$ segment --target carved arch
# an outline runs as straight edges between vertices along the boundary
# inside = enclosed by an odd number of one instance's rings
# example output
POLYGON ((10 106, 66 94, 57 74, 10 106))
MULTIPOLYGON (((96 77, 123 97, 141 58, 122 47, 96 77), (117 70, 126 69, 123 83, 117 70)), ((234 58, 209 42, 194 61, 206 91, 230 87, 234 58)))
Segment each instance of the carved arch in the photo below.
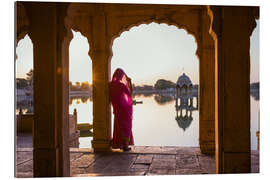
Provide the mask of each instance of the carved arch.
MULTIPOLYGON (((164 23, 168 25, 173 25, 180 29, 184 29, 195 38, 195 41, 197 45, 197 50, 195 55, 199 58, 199 54, 201 51, 200 47, 201 35, 199 24, 200 24, 200 17, 202 10, 206 6, 190 6, 180 5, 176 6, 160 5, 152 5, 142 4, 138 5, 130 4, 107 4, 91 3, 87 4, 79 3, 71 3, 68 9, 68 15, 72 20, 72 29, 77 32, 78 30, 83 35, 88 38, 88 42, 90 46, 94 48, 95 43, 92 41, 95 41, 95 37, 93 37, 95 25, 95 19, 100 18, 104 23, 106 27, 106 48, 111 54, 108 59, 109 61, 112 56, 111 48, 114 40, 121 35, 124 31, 128 31, 132 27, 141 25, 142 24, 149 24, 153 22, 160 24, 164 23)), ((90 57, 91 56, 92 52, 89 52, 90 57)))
POLYGON ((195 54, 199 60, 199 54, 198 54, 200 51, 199 47, 198 32, 191 30, 192 29, 187 26, 189 25, 184 24, 176 23, 178 22, 168 19, 170 18, 164 19, 160 19, 156 17, 152 18, 146 19, 141 19, 135 22, 131 22, 123 25, 113 34, 111 35, 110 40, 110 54, 109 61, 111 61, 113 55, 112 48, 114 40, 120 37, 123 32, 128 32, 131 28, 135 27, 139 27, 139 26, 144 24, 148 25, 152 23, 162 24, 166 24, 169 26, 174 26, 178 28, 180 31, 180 29, 184 29, 187 33, 188 34, 193 36, 197 45, 196 53, 195 54))

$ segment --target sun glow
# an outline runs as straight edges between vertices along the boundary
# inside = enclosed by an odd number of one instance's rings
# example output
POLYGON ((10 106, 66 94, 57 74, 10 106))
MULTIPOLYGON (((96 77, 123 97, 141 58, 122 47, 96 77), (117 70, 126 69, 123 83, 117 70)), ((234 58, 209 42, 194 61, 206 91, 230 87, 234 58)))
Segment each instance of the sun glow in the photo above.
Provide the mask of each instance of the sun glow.
POLYGON ((85 37, 79 32, 72 31, 73 33, 73 38, 71 42, 70 41, 69 54, 69 60, 70 64, 69 73, 69 78, 72 83, 75 84, 75 82, 83 82, 88 81, 91 85, 92 81, 92 62, 89 55, 88 54, 90 47, 89 49, 89 44, 87 38, 85 37))

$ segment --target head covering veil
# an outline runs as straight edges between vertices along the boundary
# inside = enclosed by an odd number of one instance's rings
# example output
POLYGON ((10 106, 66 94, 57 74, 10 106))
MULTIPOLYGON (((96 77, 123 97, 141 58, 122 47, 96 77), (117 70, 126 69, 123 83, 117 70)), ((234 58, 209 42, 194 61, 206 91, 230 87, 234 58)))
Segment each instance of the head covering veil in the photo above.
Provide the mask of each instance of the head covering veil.
POLYGON ((115 148, 121 148, 128 145, 134 144, 133 140, 132 129, 132 118, 133 120, 132 113, 133 113, 132 102, 131 92, 128 86, 127 78, 128 78, 125 73, 121 68, 117 68, 113 74, 112 79, 110 83, 110 100, 112 104, 113 108, 114 118, 114 130, 113 134, 112 147, 115 148))

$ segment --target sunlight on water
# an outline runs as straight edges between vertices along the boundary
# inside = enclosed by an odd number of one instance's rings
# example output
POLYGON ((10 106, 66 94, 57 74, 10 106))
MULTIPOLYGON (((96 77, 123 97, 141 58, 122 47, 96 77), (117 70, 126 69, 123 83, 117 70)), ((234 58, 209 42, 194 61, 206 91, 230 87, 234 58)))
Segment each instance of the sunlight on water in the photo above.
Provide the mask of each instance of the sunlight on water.
POLYGON ((134 106, 133 123, 133 128, 134 140, 136 145, 159 146, 198 146, 198 111, 193 111, 192 116, 193 116, 193 120, 190 126, 184 130, 180 127, 178 125, 177 121, 175 120, 176 116, 175 101, 173 100, 163 105, 158 104, 154 99, 154 96, 144 97, 145 96, 136 97, 136 99, 143 101, 143 104, 139 104, 134 106))
MULTIPOLYGON (((77 109, 77 123, 88 123, 92 124, 93 123, 92 110, 92 100, 91 102, 89 98, 84 98, 79 97, 75 98, 72 98, 69 100, 73 102, 69 105, 69 114, 72 114, 75 108, 77 109)), ((80 144, 79 147, 83 148, 87 148, 91 147, 91 145, 92 137, 83 137, 78 139, 80 144)))
MULTIPOLYGON (((175 119, 176 117, 175 101, 173 100, 162 104, 158 103, 155 100, 153 95, 149 96, 137 96, 134 98, 138 101, 143 101, 143 104, 138 104, 133 107, 133 133, 134 137, 135 145, 142 146, 142 145, 149 146, 198 146, 199 130, 199 115, 198 110, 192 111, 192 115, 193 119, 191 122, 190 126, 185 129, 181 128, 175 119)), ((89 99, 82 101, 82 98, 74 98, 71 103, 69 107, 70 115, 76 107, 78 115, 78 123, 88 123, 92 124, 92 103, 89 99)), ((257 141, 256 132, 258 129, 258 123, 259 101, 251 97, 251 149, 253 150, 257 149, 257 141)), ((85 137, 79 139, 81 149, 82 148, 87 148, 91 147, 91 143, 92 137, 85 137)), ((112 117, 113 120, 113 114, 112 117)), ((113 127, 113 121, 112 124, 113 127)))
POLYGON ((256 150, 257 148, 257 141, 256 132, 258 131, 259 125, 258 118, 259 120, 259 113, 260 101, 254 99, 254 97, 250 97, 251 111, 250 115, 251 121, 251 125, 250 123, 251 129, 250 131, 251 135, 251 148, 252 150, 256 150))

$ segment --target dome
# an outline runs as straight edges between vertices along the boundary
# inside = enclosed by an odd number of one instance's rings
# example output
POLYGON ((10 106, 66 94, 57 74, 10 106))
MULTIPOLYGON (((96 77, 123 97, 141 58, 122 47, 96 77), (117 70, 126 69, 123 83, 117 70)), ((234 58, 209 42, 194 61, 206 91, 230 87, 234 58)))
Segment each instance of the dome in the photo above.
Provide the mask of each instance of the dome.
POLYGON ((184 85, 186 85, 188 88, 191 84, 192 86, 192 83, 189 77, 184 73, 178 78, 177 83, 177 85, 181 87, 184 85))
POLYGON ((192 121, 193 121, 193 117, 191 116, 187 116, 187 115, 185 116, 181 117, 183 116, 178 116, 175 118, 179 127, 183 129, 184 131, 190 126, 192 121))

